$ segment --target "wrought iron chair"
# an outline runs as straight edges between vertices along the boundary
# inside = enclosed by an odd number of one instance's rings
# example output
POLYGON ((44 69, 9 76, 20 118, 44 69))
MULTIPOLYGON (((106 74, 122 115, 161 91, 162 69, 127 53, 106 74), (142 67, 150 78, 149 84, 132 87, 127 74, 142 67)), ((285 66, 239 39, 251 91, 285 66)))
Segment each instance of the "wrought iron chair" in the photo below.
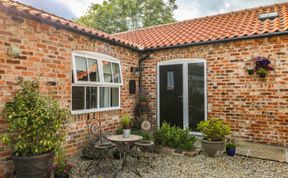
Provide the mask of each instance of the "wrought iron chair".
POLYGON ((89 120, 87 122, 87 126, 91 137, 96 139, 93 144, 93 148, 96 152, 101 154, 94 155, 93 159, 90 163, 85 169, 85 173, 86 173, 90 170, 89 169, 93 167, 93 172, 89 173, 91 174, 96 173, 98 169, 99 170, 104 171, 103 167, 107 168, 111 166, 113 166, 113 157, 111 153, 111 149, 115 147, 115 145, 107 140, 105 136, 103 128, 101 125, 101 120, 95 119, 91 120, 93 121, 89 120))

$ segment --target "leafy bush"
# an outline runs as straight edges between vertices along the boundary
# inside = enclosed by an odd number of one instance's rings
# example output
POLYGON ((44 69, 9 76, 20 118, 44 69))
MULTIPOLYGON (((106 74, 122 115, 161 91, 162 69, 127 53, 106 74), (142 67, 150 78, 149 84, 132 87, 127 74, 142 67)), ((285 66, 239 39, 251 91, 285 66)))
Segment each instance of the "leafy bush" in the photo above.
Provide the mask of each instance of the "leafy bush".
POLYGON ((124 129, 130 129, 132 124, 132 120, 130 116, 128 115, 123 115, 121 121, 121 123, 124 129))
POLYGON ((2 142, 11 146, 16 156, 28 156, 39 155, 48 152, 53 151, 64 139, 64 128, 63 126, 68 116, 68 110, 60 108, 59 103, 51 97, 41 95, 39 91, 39 81, 22 81, 20 82, 22 89, 17 92, 14 101, 6 104, 3 114, 6 119, 8 124, 8 128, 7 133, 1 136, 2 142))
POLYGON ((205 135, 205 139, 209 140, 210 141, 221 141, 225 139, 225 136, 230 134, 230 127, 223 122, 223 120, 216 118, 212 118, 214 119, 203 121, 202 120, 199 124, 198 122, 197 129, 199 130, 205 135))
POLYGON ((190 150, 194 148, 194 144, 196 140, 195 137, 189 134, 190 131, 187 129, 183 129, 175 126, 171 126, 168 123, 164 122, 161 127, 162 128, 157 129, 154 135, 155 142, 158 144, 175 148, 180 149, 186 150, 190 150))

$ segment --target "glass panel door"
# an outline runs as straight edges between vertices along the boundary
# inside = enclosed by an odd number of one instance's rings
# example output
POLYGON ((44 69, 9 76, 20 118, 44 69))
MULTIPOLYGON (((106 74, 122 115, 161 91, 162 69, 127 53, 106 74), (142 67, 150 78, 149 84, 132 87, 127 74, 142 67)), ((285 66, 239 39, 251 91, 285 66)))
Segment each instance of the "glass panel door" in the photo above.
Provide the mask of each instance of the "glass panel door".
POLYGON ((206 107, 205 104, 205 69, 204 62, 199 62, 195 63, 189 63, 188 66, 188 102, 189 128, 193 131, 197 131, 197 125, 200 121, 205 120, 206 107))

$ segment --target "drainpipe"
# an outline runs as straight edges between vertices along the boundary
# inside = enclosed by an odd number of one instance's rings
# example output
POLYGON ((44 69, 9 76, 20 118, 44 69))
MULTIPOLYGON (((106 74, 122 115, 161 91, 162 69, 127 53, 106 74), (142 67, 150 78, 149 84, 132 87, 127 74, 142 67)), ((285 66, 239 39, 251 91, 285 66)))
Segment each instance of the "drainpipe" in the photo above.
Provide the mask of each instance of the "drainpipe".
POLYGON ((146 54, 142 56, 139 60, 138 67, 139 65, 139 77, 138 81, 139 93, 139 97, 141 97, 142 89, 142 84, 141 86, 142 80, 142 73, 143 69, 142 67, 143 61, 149 58, 150 57, 150 53, 146 53, 146 54))

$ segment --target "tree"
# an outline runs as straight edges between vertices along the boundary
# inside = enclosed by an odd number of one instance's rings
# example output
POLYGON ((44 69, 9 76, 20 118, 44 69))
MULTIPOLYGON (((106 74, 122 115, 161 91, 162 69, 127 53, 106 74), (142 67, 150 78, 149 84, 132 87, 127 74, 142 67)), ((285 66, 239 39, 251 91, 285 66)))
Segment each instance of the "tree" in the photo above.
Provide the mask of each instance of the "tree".
POLYGON ((103 4, 92 4, 88 10, 85 15, 75 20, 79 24, 88 26, 111 34, 124 31, 133 30, 138 28, 147 27, 160 24, 170 23, 175 21, 173 16, 173 12, 177 9, 175 2, 177 0, 104 0, 103 4))

